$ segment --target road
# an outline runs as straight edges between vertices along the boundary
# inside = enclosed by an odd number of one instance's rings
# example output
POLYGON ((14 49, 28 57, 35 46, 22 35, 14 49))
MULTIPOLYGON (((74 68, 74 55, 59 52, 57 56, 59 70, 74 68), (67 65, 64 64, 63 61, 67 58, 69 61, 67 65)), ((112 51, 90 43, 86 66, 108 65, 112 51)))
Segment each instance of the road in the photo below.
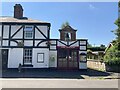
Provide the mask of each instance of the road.
POLYGON ((16 79, 1 79, 2 83, 2 88, 118 88, 118 79, 114 79, 100 80, 92 80, 76 79, 37 79, 39 78, 35 79, 31 79, 27 78, 26 79, 20 78, 21 79, 17 78, 18 79, 14 78, 16 79))

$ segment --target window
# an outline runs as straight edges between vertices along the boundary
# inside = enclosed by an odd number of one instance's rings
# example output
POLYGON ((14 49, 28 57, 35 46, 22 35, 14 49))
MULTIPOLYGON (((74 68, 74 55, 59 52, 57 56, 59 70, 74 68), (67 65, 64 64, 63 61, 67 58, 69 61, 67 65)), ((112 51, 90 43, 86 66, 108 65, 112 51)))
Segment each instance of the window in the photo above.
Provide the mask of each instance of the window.
POLYGON ((24 36, 27 40, 28 39, 31 38, 29 39, 33 38, 33 26, 25 26, 24 32, 24 36))
POLYGON ((81 56, 83 55, 80 56, 80 61, 86 62, 86 56, 85 55, 81 56))
POLYGON ((87 61, 87 55, 85 53, 81 53, 80 56, 80 61, 85 62, 87 61))
POLYGON ((24 49, 24 62, 25 66, 27 64, 32 64, 32 49, 24 49))
POLYGON ((71 33, 69 32, 65 32, 65 38, 66 42, 67 40, 71 40, 71 33))
POLYGON ((39 63, 43 63, 44 61, 44 53, 38 53, 37 56, 37 62, 39 63))

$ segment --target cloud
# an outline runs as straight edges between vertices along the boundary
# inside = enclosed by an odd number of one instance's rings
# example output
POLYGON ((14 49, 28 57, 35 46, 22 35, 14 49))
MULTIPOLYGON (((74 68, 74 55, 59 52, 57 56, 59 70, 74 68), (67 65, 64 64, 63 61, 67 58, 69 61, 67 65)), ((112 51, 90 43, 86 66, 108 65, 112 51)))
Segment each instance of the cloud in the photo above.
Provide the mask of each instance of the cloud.
POLYGON ((96 7, 91 4, 89 4, 89 9, 96 9, 96 7))

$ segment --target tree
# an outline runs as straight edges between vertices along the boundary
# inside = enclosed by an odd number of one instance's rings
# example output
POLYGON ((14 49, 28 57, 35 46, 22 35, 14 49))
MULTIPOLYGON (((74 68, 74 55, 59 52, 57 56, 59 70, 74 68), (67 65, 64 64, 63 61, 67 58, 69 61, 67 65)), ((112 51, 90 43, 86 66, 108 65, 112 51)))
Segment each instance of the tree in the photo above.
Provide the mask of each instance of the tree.
POLYGON ((105 48, 105 45, 101 44, 100 46, 101 48, 105 48))
MULTIPOLYGON (((118 28, 117 29, 113 31, 116 36, 116 39, 112 41, 113 46, 107 51, 104 57, 105 62, 108 64, 113 65, 117 65, 115 64, 120 65, 120 17, 114 22, 115 26, 116 24, 118 28)), ((118 5, 120 9, 120 1, 118 4, 118 5)), ((120 11, 119 12, 120 14, 120 11)))
POLYGON ((117 47, 119 51, 120 49, 120 18, 118 18, 115 22, 115 24, 119 27, 117 29, 113 31, 115 33, 116 37, 116 44, 115 44, 117 47))
POLYGON ((87 48, 91 48, 93 46, 89 43, 87 43, 87 48))
POLYGON ((65 21, 67 22, 63 23, 61 27, 62 29, 65 28, 65 27, 70 25, 69 22, 65 21))

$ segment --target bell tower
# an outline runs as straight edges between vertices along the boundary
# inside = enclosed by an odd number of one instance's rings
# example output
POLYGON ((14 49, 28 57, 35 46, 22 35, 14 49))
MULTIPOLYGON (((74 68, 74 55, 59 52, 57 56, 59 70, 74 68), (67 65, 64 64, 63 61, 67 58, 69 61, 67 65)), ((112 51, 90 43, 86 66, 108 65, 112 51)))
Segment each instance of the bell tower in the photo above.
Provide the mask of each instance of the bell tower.
POLYGON ((69 41, 67 40, 72 41, 76 41, 76 31, 78 31, 74 29, 69 25, 64 26, 63 28, 59 29, 60 35, 60 40, 65 41, 69 41))

